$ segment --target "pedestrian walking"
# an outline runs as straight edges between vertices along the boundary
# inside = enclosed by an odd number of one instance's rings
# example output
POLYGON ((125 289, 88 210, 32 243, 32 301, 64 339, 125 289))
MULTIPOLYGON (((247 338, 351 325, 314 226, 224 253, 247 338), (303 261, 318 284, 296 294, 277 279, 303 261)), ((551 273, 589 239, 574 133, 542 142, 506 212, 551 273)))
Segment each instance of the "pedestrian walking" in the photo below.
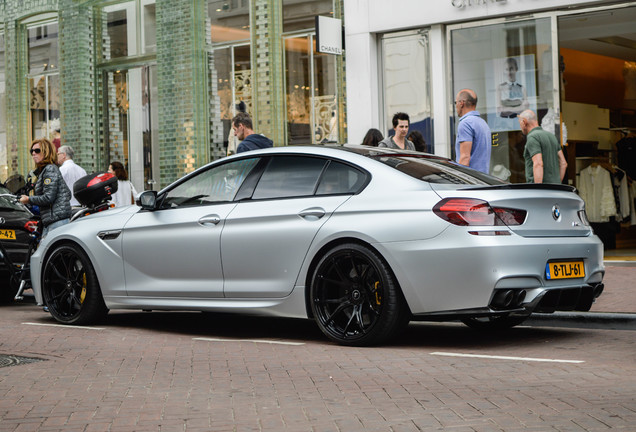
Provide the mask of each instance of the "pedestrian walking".
POLYGON ((525 173, 527 183, 561 183, 565 175, 567 167, 567 163, 560 145, 557 140, 554 134, 546 131, 539 126, 536 114, 531 110, 525 110, 520 114, 518 118, 522 132, 527 136, 526 143, 524 149, 525 173))
POLYGON ((491 131, 488 125, 480 116, 480 114, 476 109, 478 99, 476 93, 470 89, 464 89, 458 92, 454 102, 457 113, 459 117, 455 147, 456 155, 456 159, 458 163, 483 172, 488 174, 490 169, 491 146, 492 136, 491 131))

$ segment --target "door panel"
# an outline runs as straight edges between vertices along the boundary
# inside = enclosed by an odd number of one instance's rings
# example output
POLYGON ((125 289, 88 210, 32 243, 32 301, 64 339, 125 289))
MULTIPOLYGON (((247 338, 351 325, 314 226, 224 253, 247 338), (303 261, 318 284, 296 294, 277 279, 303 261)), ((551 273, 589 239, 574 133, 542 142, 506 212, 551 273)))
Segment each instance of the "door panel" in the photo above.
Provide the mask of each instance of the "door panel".
POLYGON ((123 246, 124 268, 128 295, 134 296, 169 297, 186 297, 211 298, 223 296, 223 278, 219 242, 225 219, 235 204, 234 203, 160 210, 152 212, 139 212, 130 219, 123 232, 123 246))
POLYGON ((223 266, 225 278, 225 297, 250 297, 254 298, 267 297, 283 297, 291 292, 307 251, 317 232, 336 209, 351 196, 315 197, 239 203, 229 216, 225 224, 221 239, 223 266))

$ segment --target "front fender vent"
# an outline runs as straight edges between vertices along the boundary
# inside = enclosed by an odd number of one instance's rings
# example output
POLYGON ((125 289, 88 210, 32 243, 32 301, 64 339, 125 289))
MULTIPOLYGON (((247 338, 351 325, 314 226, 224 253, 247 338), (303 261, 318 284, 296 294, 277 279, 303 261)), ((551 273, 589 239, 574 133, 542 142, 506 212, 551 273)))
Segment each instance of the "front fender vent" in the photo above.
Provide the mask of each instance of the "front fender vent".
POLYGON ((98 237, 102 240, 113 240, 118 238, 121 233, 121 230, 112 230, 110 231, 102 231, 97 234, 98 237))

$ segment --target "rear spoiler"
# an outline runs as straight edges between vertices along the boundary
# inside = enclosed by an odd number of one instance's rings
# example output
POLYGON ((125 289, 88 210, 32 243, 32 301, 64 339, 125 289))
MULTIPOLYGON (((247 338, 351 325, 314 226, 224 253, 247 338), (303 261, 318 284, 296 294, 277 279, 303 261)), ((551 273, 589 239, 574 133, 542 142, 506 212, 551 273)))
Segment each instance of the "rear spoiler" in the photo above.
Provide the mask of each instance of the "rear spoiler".
POLYGON ((516 184, 510 184, 494 185, 471 187, 469 186, 458 190, 491 190, 496 189, 514 190, 519 189, 526 190, 530 189, 549 190, 557 190, 577 193, 577 189, 573 186, 562 184, 553 184, 531 183, 520 183, 516 184))

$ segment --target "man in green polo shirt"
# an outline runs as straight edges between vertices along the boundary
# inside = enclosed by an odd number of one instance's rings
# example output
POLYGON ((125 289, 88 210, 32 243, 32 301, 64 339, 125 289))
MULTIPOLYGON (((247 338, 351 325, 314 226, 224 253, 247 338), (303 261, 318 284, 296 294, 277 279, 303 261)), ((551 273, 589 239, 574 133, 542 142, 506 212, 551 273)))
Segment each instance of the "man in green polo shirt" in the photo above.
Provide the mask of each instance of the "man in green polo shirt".
POLYGON ((525 171, 526 181, 529 183, 561 183, 565 175, 567 164, 560 145, 554 135, 544 130, 539 126, 536 114, 530 110, 525 110, 518 117, 522 132, 527 136, 526 144, 524 149, 525 171))

